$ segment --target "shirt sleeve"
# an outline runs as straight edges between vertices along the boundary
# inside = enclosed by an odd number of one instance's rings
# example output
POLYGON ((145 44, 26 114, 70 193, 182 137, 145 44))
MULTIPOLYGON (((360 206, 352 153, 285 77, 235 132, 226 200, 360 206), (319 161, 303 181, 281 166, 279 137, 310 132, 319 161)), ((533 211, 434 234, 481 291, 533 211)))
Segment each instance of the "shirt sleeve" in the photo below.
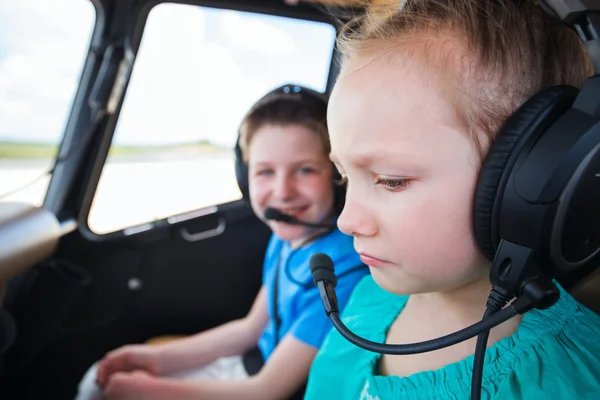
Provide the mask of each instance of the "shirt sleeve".
POLYGON ((564 321, 564 325, 557 335, 545 335, 536 346, 526 349, 503 381, 493 399, 533 399, 550 398, 550 394, 553 399, 600 399, 600 342, 597 335, 600 330, 600 318, 596 314, 578 304, 578 309, 574 317, 564 321))

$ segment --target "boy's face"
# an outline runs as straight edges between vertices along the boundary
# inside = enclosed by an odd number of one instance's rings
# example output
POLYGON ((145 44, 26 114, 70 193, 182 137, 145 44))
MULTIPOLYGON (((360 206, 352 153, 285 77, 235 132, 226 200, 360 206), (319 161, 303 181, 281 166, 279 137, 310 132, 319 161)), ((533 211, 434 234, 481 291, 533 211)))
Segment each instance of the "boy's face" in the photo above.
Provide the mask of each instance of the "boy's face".
POLYGON ((482 279, 489 274, 489 265, 476 245, 472 229, 472 199, 477 177, 477 154, 467 135, 459 130, 451 105, 442 97, 439 82, 435 82, 419 64, 396 55, 393 59, 381 54, 369 57, 358 57, 346 65, 330 99, 328 119, 332 149, 332 158, 342 174, 348 178, 348 188, 345 207, 338 222, 341 231, 354 236, 355 246, 378 284, 388 291, 408 294, 451 290, 482 279))
MULTIPOLYGON (((250 198, 254 212, 263 220, 266 208, 271 207, 302 221, 317 223, 325 220, 331 216, 333 204, 333 172, 330 161, 324 153, 317 135, 307 128, 299 125, 264 125, 255 132, 251 139, 248 151, 249 163, 249 186, 250 198)), ((312 233, 309 229, 303 226, 264 220, 281 240, 302 240, 312 233)))

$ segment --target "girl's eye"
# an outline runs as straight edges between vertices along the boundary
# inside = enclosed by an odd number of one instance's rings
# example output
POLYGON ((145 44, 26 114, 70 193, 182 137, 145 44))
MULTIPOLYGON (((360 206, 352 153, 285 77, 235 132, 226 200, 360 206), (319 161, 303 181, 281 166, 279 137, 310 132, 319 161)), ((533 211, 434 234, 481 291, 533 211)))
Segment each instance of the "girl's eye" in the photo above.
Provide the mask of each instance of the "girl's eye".
POLYGON ((410 181, 411 180, 405 179, 399 179, 381 178, 377 178, 376 183, 376 184, 384 186, 387 190, 394 191, 399 191, 405 188, 409 185, 410 181))

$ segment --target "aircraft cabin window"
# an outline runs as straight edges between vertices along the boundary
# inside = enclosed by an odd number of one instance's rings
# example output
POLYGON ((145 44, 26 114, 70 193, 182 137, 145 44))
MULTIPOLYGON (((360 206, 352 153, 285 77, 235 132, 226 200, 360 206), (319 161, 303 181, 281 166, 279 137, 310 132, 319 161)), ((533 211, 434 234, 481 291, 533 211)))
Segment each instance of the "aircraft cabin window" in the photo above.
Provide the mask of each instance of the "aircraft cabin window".
POLYGON ((93 4, 87 0, 0 0, 0 202, 17 201, 39 206, 43 203, 50 177, 47 173, 52 167, 71 109, 89 47, 95 23, 96 13, 93 4))
POLYGON ((287 82, 295 82, 321 91, 325 91, 335 39, 335 28, 330 24, 259 14, 181 4, 165 3, 153 7, 148 17, 130 81, 116 127, 107 161, 103 169, 88 218, 88 226, 95 234, 103 234, 206 207, 241 199, 235 176, 233 151, 239 123, 250 106, 267 91, 287 82))

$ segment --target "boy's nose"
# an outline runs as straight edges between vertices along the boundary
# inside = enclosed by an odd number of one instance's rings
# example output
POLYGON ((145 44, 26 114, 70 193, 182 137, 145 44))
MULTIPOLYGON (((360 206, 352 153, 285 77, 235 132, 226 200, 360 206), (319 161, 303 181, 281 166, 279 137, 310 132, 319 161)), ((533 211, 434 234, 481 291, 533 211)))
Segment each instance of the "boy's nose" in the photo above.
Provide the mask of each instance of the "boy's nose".
POLYGON ((277 179, 275 183, 273 192, 276 197, 281 200, 288 200, 294 197, 296 193, 296 187, 295 183, 293 179, 287 176, 282 175, 277 179))

